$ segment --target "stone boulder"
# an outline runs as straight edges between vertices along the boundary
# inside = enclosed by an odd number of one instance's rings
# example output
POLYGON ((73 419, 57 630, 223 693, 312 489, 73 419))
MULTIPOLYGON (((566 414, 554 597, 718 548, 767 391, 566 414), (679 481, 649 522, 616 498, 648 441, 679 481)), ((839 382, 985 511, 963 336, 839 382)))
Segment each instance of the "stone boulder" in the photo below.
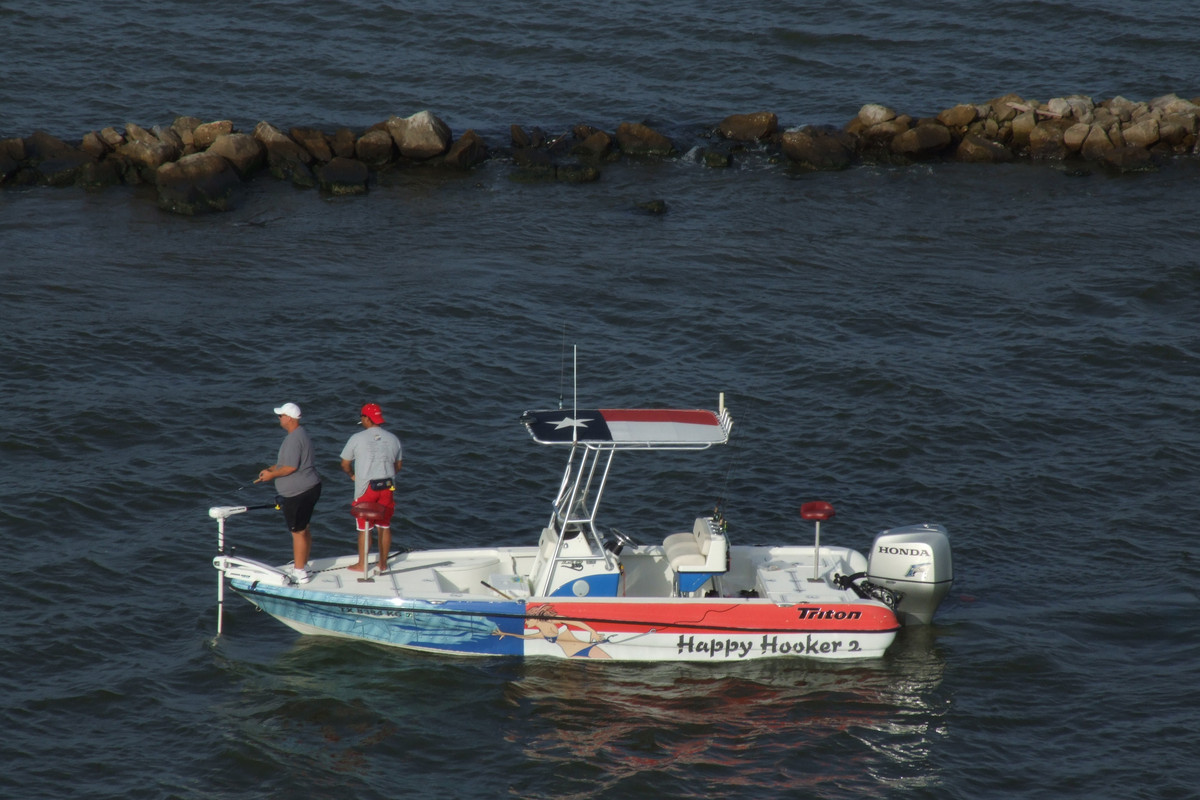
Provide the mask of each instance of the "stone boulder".
POLYGON ((102 160, 85 163, 78 172, 75 181, 75 185, 90 189, 98 189, 122 184, 124 180, 124 166, 112 158, 106 158, 102 160))
POLYGON ((573 133, 569 134, 561 134, 544 140, 542 147, 552 158, 559 159, 569 156, 577 142, 577 136, 573 133))
POLYGON ((39 130, 32 134, 23 141, 23 149, 27 157, 34 162, 52 158, 56 158, 76 152, 78 149, 57 137, 44 131, 39 130))
POLYGON ((380 169, 393 161, 396 152, 394 141, 389 131, 383 128, 373 128, 365 133, 357 141, 355 147, 355 159, 362 162, 372 169, 380 169))
POLYGON ((626 122, 620 124, 615 133, 615 137, 622 152, 628 155, 643 156, 669 156, 675 151, 674 143, 666 136, 641 123, 630 123, 626 122))
POLYGON ((289 130, 289 136, 308 152, 316 162, 328 163, 334 156, 328 137, 319 129, 308 127, 294 127, 289 130))
POLYGON ((99 160, 108 155, 112 150, 100 136, 98 132, 91 131, 84 135, 79 148, 94 159, 99 160))
POLYGON ((895 138, 911 129, 913 121, 909 115, 894 116, 884 119, 892 110, 877 107, 884 110, 857 116, 846 126, 845 131, 855 137, 859 143, 859 153, 871 157, 885 156, 890 150, 891 144, 895 138), (868 125, 867 122, 875 119, 883 120, 868 125))
POLYGON ((95 164, 96 160, 86 153, 78 150, 72 153, 38 162, 35 168, 40 177, 39 182, 46 185, 62 187, 76 184, 80 176, 88 165, 95 164))
POLYGON ((962 132, 962 137, 971 134, 991 142, 1004 143, 1011 137, 1011 125, 1003 125, 990 115, 986 113, 965 128, 962 132))
POLYGON ((440 119, 428 111, 422 111, 406 118, 393 116, 386 121, 386 128, 401 155, 406 158, 421 160, 429 159, 443 154, 449 149, 452 139, 450 128, 440 119))
POLYGON ((856 117, 856 121, 864 128, 869 128, 894 120, 898 116, 897 112, 889 107, 878 104, 867 104, 861 107, 856 117))
POLYGON ((978 108, 970 104, 960 104, 939 113, 936 120, 949 129, 963 131, 980 116, 978 108))
POLYGON ((1116 96, 1104 102, 1102 106, 1106 108, 1118 118, 1123 123, 1129 123, 1133 121, 1133 116, 1138 110, 1138 105, 1127 99, 1122 96, 1116 96))
POLYGON ((942 124, 934 122, 924 122, 896 136, 892 141, 890 148, 892 153, 909 158, 921 160, 939 156, 952 142, 950 131, 942 124))
POLYGON ((261 121, 255 126, 252 136, 258 140, 268 152, 273 148, 294 152, 297 158, 309 158, 306 152, 293 140, 282 131, 266 121, 261 121))
POLYGON ((1078 153, 1081 149, 1088 136, 1091 132, 1093 126, 1086 123, 1079 122, 1068 127, 1063 132, 1063 143, 1067 150, 1071 152, 1078 153))
POLYGON ((529 147, 514 149, 511 154, 512 158, 514 164, 520 167, 526 167, 541 168, 547 166, 553 166, 554 160, 546 150, 529 147))
POLYGON ((0 185, 16 174, 16 173, 27 156, 25 141, 19 138, 0 139, 0 185))
POLYGON ((119 172, 121 182, 131 186, 135 186, 154 181, 155 173, 143 170, 130 159, 118 150, 111 153, 104 159, 103 163, 110 165, 119 172))
POLYGON ((553 182, 557 177, 557 166, 547 158, 544 162, 539 160, 524 163, 516 162, 516 168, 508 174, 508 178, 511 182, 528 184, 553 182))
POLYGON ((1159 124, 1159 135, 1161 140, 1174 147, 1184 144, 1190 135, 1194 134, 1196 122, 1195 118, 1179 114, 1163 114, 1159 124))
POLYGON ((1122 147, 1115 147, 1100 154, 1097 160, 1108 169, 1118 172, 1137 172, 1150 171, 1157 168, 1150 151, 1144 148, 1129 145, 1122 147))
POLYGON ((364 194, 368 191, 369 170, 367 165, 360 160, 336 156, 330 162, 316 166, 315 173, 321 190, 337 196, 364 194))
POLYGON ((1107 131, 1107 135, 1114 148, 1122 148, 1126 146, 1124 136, 1119 123, 1114 122, 1111 126, 1100 126, 1107 131))
POLYGON ((1068 153, 1064 140, 1064 132, 1072 123, 1056 119, 1049 119, 1038 123, 1029 133, 1029 154, 1033 159, 1054 160, 1064 160, 1068 153))
POLYGON ((44 131, 37 131, 24 141, 23 148, 34 168, 35 182, 53 186, 69 186, 75 183, 85 164, 94 163, 96 159, 84 151, 44 131))
POLYGON ((1034 130, 1038 124, 1036 113, 1030 110, 1021 112, 1012 118, 1010 142, 1012 146, 1021 149, 1029 148, 1034 130))
POLYGON ((1150 148, 1159 141, 1159 125, 1158 120, 1152 117, 1148 117, 1138 122, 1130 124, 1123 129, 1123 135, 1127 146, 1150 148))
POLYGON ((190 116, 180 116, 175 118, 170 127, 173 132, 182 142, 185 155, 193 153, 203 149, 195 147, 194 134, 195 129, 204 122, 198 118, 190 116))
POLYGON ((467 130, 450 148, 445 157, 444 162, 447 166, 463 169, 467 169, 486 160, 488 154, 486 145, 481 137, 473 130, 467 130))
POLYGON ((118 131, 114 128, 110 126, 102 129, 98 133, 99 137, 109 149, 114 151, 125 143, 125 137, 118 131))
POLYGON ((1098 124, 1107 129, 1109 129, 1115 126, 1119 127, 1122 123, 1118 116, 1107 107, 1099 106, 1094 109, 1092 116, 1092 120, 1094 124, 1098 124))
POLYGON ((169 145, 157 141, 151 142, 137 140, 128 142, 119 148, 118 152, 124 156, 149 179, 161 165, 171 162, 178 157, 178 151, 169 145))
POLYGON ((1109 135, 1101 126, 1093 124, 1090 129, 1080 148, 1080 153, 1086 160, 1098 160, 1113 150, 1115 146, 1109 135))
POLYGON ((181 137, 172 127, 154 126, 151 132, 162 143, 174 148, 176 154, 172 160, 184 154, 183 151, 185 146, 181 137))
POLYGON ((955 151, 955 157, 957 161, 972 163, 1005 163, 1014 160, 1013 153, 1003 145, 975 134, 967 134, 961 141, 955 151))
POLYGON ((737 114, 726 117, 717 127, 718 134, 726 139, 742 142, 752 142, 765 140, 775 135, 778 131, 778 117, 772 112, 757 112, 748 114, 737 114))
POLYGON ((510 139, 512 147, 518 149, 526 149, 540 146, 543 137, 540 129, 534 128, 532 132, 527 132, 519 125, 514 124, 510 126, 510 139))
POLYGON ((570 152, 574 154, 593 159, 606 159, 612 151, 614 144, 614 138, 605 131, 595 129, 577 130, 576 135, 578 140, 570 152))
POLYGON ((1192 101, 1180 98, 1175 93, 1153 98, 1149 103, 1150 109, 1160 111, 1165 114, 1184 113, 1189 113, 1193 114, 1200 113, 1200 108, 1192 101))
POLYGON ((353 158, 355 154, 355 147, 358 138, 354 131, 346 127, 342 127, 335 131, 329 140, 330 148, 334 157, 353 158))
POLYGON ((709 168, 727 168, 733 165, 732 155, 724 151, 711 148, 702 148, 698 155, 698 159, 700 163, 709 168))
POLYGON ((1021 113, 1018 109, 1029 104, 1019 95, 1011 93, 990 100, 987 105, 991 108, 991 116, 999 125, 1012 122, 1017 115, 1021 113))
POLYGON ((152 182, 159 167, 180 157, 181 149, 174 141, 166 140, 134 123, 127 123, 125 127, 125 143, 116 148, 116 152, 124 157, 140 174, 143 181, 152 182))
POLYGON ((664 199, 653 199, 646 201, 640 202, 635 205, 635 210, 641 213, 656 216, 665 215, 669 210, 668 205, 664 199))
POLYGON ((125 138, 127 142, 131 142, 152 143, 157 141, 157 137, 142 127, 134 123, 126 123, 125 128, 125 138))
POLYGON ((242 133, 226 133, 217 137, 206 150, 225 159, 243 180, 264 167, 265 161, 265 150, 262 144, 251 135, 242 133))
POLYGON ((1082 95, 1072 95, 1065 98, 1055 98, 1047 103, 1047 110, 1057 113, 1064 119, 1073 119, 1081 123, 1090 124, 1095 121, 1095 105, 1092 98, 1082 95))
POLYGON ((219 137, 228 135, 233 133, 233 123, 229 120, 218 120, 199 124, 192 130, 193 145, 196 149, 202 151, 208 149, 219 137))
POLYGON ((855 138, 847 133, 833 129, 807 126, 798 130, 785 131, 780 137, 780 144, 783 154, 793 163, 802 168, 821 171, 842 170, 850 167, 855 157, 855 138))
POLYGON ((558 166, 555 173, 556 180, 567 183, 585 183, 597 181, 600 177, 600 171, 595 165, 587 164, 568 164, 558 166))
POLYGON ((267 168, 271 175, 281 180, 289 180, 297 185, 312 186, 317 185, 308 166, 313 161, 310 153, 281 131, 263 120, 262 121, 255 126, 253 136, 265 149, 267 168))
POLYGON ((211 151, 184 156, 177 161, 164 164, 156 171, 155 182, 158 194, 158 203, 161 208, 177 213, 191 215, 212 211, 227 211, 232 208, 234 193, 241 182, 236 171, 225 159, 211 151))

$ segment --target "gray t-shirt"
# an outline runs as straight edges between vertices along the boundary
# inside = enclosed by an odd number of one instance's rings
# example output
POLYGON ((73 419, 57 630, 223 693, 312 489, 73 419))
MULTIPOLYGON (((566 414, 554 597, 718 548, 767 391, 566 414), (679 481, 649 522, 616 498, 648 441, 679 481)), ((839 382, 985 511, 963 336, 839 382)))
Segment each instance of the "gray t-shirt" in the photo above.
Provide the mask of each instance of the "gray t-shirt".
POLYGON ((321 483, 320 477, 315 467, 312 445, 307 433, 302 426, 298 426, 285 437, 280 447, 277 459, 278 466, 295 466, 296 471, 286 476, 276 478, 274 483, 276 491, 279 495, 286 497, 296 496, 321 483))
POLYGON ((369 481, 382 478, 395 477, 395 462, 402 459, 402 446, 400 440, 393 434, 378 426, 372 426, 351 436, 342 451, 340 459, 354 461, 355 487, 355 498, 361 497, 366 492, 369 481))

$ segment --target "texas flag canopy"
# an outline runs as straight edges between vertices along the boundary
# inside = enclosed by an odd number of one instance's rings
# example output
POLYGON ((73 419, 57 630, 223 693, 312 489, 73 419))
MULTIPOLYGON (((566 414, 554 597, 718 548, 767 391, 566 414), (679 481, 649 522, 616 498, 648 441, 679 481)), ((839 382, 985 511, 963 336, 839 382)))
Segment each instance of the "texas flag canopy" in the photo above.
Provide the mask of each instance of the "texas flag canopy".
POLYGON ((606 409, 574 410, 528 411, 521 417, 536 442, 547 444, 569 443, 605 444, 647 447, 704 447, 727 443, 729 432, 715 412, 704 410, 659 409, 606 409))

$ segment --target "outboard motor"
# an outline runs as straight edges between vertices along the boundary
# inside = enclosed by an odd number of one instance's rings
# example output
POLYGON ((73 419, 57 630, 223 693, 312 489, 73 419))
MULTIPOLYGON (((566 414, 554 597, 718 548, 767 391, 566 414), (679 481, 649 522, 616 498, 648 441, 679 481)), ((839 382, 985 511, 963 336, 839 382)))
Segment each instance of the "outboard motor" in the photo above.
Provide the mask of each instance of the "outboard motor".
POLYGON ((895 612, 903 624, 930 624, 937 607, 949 591, 953 580, 951 551, 946 530, 943 526, 935 524, 919 524, 884 530, 876 536, 870 551, 867 578, 870 582, 888 589, 898 597, 895 612))

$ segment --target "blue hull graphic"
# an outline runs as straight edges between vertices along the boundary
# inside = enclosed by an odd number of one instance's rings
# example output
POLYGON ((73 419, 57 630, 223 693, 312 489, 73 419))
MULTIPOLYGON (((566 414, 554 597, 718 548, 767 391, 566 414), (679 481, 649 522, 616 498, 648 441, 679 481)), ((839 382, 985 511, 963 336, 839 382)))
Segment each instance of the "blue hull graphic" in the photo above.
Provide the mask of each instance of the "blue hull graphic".
POLYGON ((489 602, 451 600, 437 603, 416 600, 366 601, 359 596, 309 592, 299 589, 254 586, 238 581, 230 581, 234 590, 267 613, 282 621, 342 636, 398 646, 472 655, 521 655, 525 604, 519 601, 489 602))

